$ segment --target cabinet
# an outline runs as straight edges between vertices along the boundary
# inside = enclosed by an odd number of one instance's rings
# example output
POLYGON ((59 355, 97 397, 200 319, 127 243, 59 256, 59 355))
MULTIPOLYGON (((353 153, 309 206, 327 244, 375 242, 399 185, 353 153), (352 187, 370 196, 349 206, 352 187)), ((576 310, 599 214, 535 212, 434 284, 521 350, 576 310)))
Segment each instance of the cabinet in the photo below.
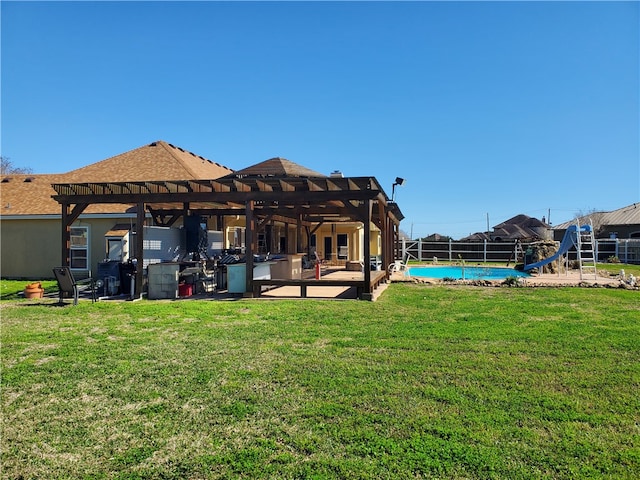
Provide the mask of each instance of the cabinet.
POLYGON ((180 265, 177 263, 157 263, 148 265, 148 299, 176 299, 179 295, 179 279, 180 265))
MULTIPOLYGON (((246 263, 239 263, 227 265, 227 287, 228 293, 242 293, 246 292, 246 263)), ((253 273, 253 279, 271 279, 271 267, 273 262, 262 262, 254 264, 253 273)))

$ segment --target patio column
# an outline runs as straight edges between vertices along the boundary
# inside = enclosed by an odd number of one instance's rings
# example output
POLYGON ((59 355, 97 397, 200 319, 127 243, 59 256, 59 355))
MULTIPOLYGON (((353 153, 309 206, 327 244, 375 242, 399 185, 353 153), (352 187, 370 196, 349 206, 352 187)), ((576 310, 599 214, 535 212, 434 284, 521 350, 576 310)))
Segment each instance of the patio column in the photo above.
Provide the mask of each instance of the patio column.
POLYGON ((382 252, 381 250, 380 260, 382 264, 381 268, 385 270, 387 269, 389 252, 389 241, 388 243, 389 234, 388 230, 389 224, 385 206, 381 200, 378 200, 378 216, 380 223, 380 230, 381 228, 380 236, 381 240, 380 241, 382 252))
POLYGON ((296 224, 296 249, 294 253, 300 253, 303 251, 302 242, 302 214, 298 214, 296 224))
POLYGON ((372 300, 371 279, 371 268, 370 264, 371 256, 371 250, 370 245, 371 233, 372 201, 367 199, 365 202, 364 229, 364 283, 362 297, 363 300, 372 300))
POLYGON ((139 298, 142 298, 143 281, 144 277, 143 273, 144 267, 144 235, 145 209, 145 203, 137 203, 136 236, 135 240, 136 244, 136 254, 137 260, 135 282, 135 290, 134 294, 139 298))
POLYGON ((70 205, 67 203, 62 203, 62 225, 61 234, 62 232, 61 241, 61 266, 70 266, 70 242, 71 238, 70 231, 70 226, 71 222, 69 222, 70 209, 70 205))
POLYGON ((256 224, 254 214, 254 200, 247 200, 245 206, 245 216, 246 220, 245 237, 246 280, 246 289, 245 296, 249 297, 253 297, 253 268, 254 238, 256 235, 256 224))
POLYGON ((80 215, 86 208, 89 204, 80 203, 76 204, 72 210, 69 203, 61 203, 62 209, 62 215, 61 258, 62 266, 70 266, 71 225, 78 219, 80 215))

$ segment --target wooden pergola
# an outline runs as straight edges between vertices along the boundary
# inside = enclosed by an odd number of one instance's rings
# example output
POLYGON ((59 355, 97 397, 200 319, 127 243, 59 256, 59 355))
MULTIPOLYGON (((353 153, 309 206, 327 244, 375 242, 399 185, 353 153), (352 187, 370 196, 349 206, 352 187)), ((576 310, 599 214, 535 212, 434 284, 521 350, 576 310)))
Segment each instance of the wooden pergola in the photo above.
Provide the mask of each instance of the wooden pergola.
MULTIPOLYGON (((218 217, 244 215, 246 222, 246 290, 249 296, 254 292, 253 275, 253 254, 257 252, 258 231, 266 222, 273 221, 297 226, 297 251, 301 251, 302 229, 312 233, 322 224, 344 222, 361 222, 364 227, 364 260, 368 261, 370 253, 371 224, 375 225, 381 232, 384 274, 388 277, 387 268, 398 256, 399 225, 403 216, 396 203, 390 202, 375 177, 337 177, 247 176, 238 174, 212 180, 157 181, 88 183, 64 183, 51 185, 58 194, 52 197, 62 206, 62 266, 70 265, 70 234, 72 225, 90 204, 124 204, 137 206, 137 223, 136 248, 138 265, 143 265, 143 227, 148 211, 157 225, 170 226, 183 216, 190 215, 214 216, 218 217)), ((365 268, 361 289, 361 298, 370 299, 373 291, 370 268, 365 268)), ((143 284, 143 268, 137 268, 135 291, 141 293, 143 284)))

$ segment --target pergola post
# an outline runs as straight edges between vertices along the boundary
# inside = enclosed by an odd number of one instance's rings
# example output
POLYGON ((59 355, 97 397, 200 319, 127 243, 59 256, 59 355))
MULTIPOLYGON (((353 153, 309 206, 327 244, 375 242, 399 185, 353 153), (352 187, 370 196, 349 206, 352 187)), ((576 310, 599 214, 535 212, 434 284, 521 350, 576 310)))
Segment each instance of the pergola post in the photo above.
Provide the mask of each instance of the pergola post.
POLYGON ((88 205, 87 203, 76 203, 72 210, 70 207, 70 203, 62 202, 62 241, 61 250, 62 254, 61 257, 62 266, 70 266, 71 234, 71 226, 78 218, 88 205))
POLYGON ((70 210, 70 205, 67 203, 62 203, 62 225, 61 234, 62 232, 61 241, 61 265, 69 267, 70 263, 70 224, 69 220, 70 210))
POLYGON ((144 275, 143 277, 144 263, 144 233, 145 211, 145 203, 137 203, 136 238, 136 254, 137 260, 135 282, 135 294, 138 298, 142 298, 142 294, 144 275))
POLYGON ((245 233, 245 249, 246 271, 246 289, 245 296, 249 297, 253 297, 253 268, 254 264, 253 260, 254 246, 254 237, 256 237, 256 223, 254 213, 254 200, 247 200, 245 204, 245 216, 246 220, 245 233))
POLYGON ((364 230, 364 286, 361 300, 372 300, 371 279, 371 267, 370 263, 371 257, 371 248, 370 243, 371 237, 370 230, 371 232, 372 200, 365 200, 365 207, 364 230))
POLYGON ((298 214, 296 220, 296 249, 294 253, 301 253, 303 248, 302 243, 302 214, 298 214))
POLYGON ((389 244, 388 240, 389 236, 388 229, 389 225, 388 218, 386 212, 386 208, 382 201, 378 201, 378 217, 380 221, 380 227, 381 247, 382 251, 380 260, 382 264, 382 268, 386 270, 387 269, 389 252, 389 244))

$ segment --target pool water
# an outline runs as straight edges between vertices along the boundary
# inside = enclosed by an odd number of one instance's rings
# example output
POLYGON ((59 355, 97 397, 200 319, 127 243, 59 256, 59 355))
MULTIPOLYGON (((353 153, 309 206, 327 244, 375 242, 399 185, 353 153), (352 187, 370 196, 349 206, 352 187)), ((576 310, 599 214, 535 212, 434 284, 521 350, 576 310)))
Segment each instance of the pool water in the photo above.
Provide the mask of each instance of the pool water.
POLYGON ((509 268, 494 267, 444 266, 413 266, 408 269, 408 275, 416 277, 442 279, 449 278, 459 280, 504 280, 510 277, 530 277, 530 275, 524 272, 509 268))

